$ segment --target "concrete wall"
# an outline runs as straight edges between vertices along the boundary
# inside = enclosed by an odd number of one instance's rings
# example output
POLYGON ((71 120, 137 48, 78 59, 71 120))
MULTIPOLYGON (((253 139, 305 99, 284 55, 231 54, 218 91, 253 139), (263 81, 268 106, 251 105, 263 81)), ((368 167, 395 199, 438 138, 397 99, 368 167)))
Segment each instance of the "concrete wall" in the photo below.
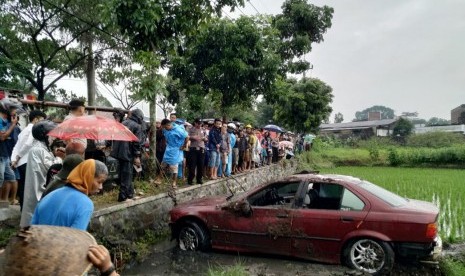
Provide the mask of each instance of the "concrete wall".
MULTIPOLYGON (((142 235, 146 229, 152 229, 159 233, 167 233, 168 229, 168 212, 173 206, 173 200, 166 194, 159 194, 159 195, 143 198, 138 200, 120 204, 95 211, 88 230, 95 236, 100 239, 102 238, 113 246, 130 243, 138 236, 142 235)), ((271 180, 277 179, 294 173, 297 166, 297 161, 293 160, 285 160, 287 161, 256 169, 250 172, 223 179, 208 182, 202 185, 197 185, 180 189, 177 192, 177 199, 179 204, 190 200, 207 196, 220 195, 226 195, 230 194, 228 190, 227 185, 236 193, 242 192, 242 187, 246 190, 271 180)))

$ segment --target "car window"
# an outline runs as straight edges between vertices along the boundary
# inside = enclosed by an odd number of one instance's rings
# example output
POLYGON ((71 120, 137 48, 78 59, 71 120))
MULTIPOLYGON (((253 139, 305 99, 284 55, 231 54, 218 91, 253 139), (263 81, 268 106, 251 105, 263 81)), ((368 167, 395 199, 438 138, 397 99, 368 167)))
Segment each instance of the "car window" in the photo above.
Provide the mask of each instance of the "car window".
POLYGON ((341 205, 341 200, 343 195, 344 187, 338 184, 320 183, 310 183, 308 192, 305 196, 304 203, 301 208, 316 209, 339 210, 341 205))
POLYGON ((344 189, 344 191, 341 203, 341 207, 340 209, 344 211, 360 211, 364 209, 365 205, 363 201, 350 191, 348 189, 344 189))
POLYGON ((396 207, 404 205, 408 202, 406 199, 400 196, 382 188, 374 184, 367 181, 363 181, 360 183, 360 187, 377 197, 391 205, 396 207))
POLYGON ((291 206, 294 200, 294 198, 300 184, 300 180, 295 182, 274 183, 267 186, 262 189, 251 195, 247 199, 252 206, 259 206, 282 205, 287 205, 291 206))

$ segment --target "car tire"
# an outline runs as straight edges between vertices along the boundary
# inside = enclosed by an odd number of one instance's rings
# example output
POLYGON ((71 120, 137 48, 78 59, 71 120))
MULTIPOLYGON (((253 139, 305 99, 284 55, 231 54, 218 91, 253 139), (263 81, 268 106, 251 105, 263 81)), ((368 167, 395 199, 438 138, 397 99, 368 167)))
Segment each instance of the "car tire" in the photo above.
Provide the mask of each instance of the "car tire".
POLYGON ((181 227, 178 236, 178 244, 180 249, 186 251, 198 251, 196 250, 205 251, 210 248, 210 238, 207 230, 202 226, 195 222, 185 222, 181 227))
POLYGON ((394 265, 395 255, 391 246, 385 242, 367 238, 354 240, 347 245, 344 251, 344 257, 347 265, 357 270, 375 275, 385 275, 389 273, 394 265))

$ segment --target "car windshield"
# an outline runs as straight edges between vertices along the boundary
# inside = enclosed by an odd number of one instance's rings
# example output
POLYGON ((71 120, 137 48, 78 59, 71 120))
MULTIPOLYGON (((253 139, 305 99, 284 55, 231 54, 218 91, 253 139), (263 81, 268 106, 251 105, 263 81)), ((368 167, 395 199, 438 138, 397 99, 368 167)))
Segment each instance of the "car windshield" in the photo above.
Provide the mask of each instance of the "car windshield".
POLYGON ((360 187, 364 189, 370 193, 386 202, 391 205, 396 207, 404 205, 408 202, 407 199, 406 199, 387 190, 374 184, 367 181, 363 181, 360 183, 360 187))

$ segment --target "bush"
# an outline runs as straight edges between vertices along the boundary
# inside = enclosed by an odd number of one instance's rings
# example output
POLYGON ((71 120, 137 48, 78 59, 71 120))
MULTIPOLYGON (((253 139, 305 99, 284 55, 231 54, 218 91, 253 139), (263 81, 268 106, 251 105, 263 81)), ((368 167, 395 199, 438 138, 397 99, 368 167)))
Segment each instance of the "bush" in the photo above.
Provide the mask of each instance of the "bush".
POLYGON ((434 148, 449 147, 455 145, 465 145, 465 139, 463 134, 447 132, 428 132, 430 133, 418 134, 410 135, 407 139, 407 146, 416 147, 423 147, 434 148))
POLYGON ((390 148, 388 152, 388 161, 391 166, 397 166, 401 164, 401 161, 399 156, 397 152, 394 148, 390 148))

